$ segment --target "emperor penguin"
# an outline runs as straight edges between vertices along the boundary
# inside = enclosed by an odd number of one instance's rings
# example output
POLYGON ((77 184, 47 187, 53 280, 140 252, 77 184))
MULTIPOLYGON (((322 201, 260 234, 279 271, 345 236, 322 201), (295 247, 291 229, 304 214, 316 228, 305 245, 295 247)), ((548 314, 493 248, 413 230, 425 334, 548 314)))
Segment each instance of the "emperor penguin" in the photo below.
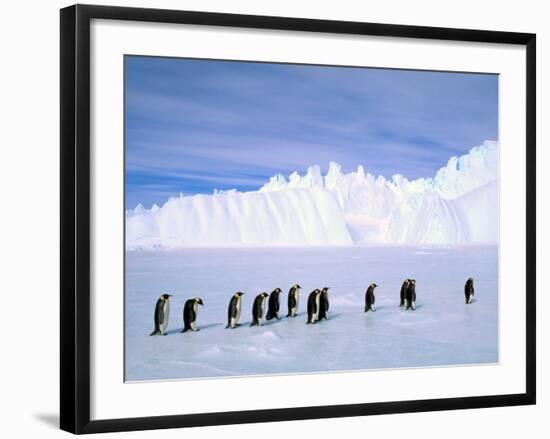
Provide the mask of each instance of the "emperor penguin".
POLYGON ((268 305, 268 310, 266 315, 266 319, 269 320, 275 318, 278 320, 280 319, 279 314, 280 305, 280 301, 279 296, 281 292, 281 288, 277 288, 273 290, 269 296, 268 305))
POLYGON ((156 303, 154 315, 154 331, 150 334, 151 336, 159 334, 164 336, 168 325, 169 313, 169 298, 172 297, 170 294, 162 294, 159 298, 156 303))
POLYGON ((320 302, 318 320, 322 320, 323 318, 327 320, 329 319, 328 315, 329 307, 329 302, 328 293, 329 287, 324 287, 321 292, 320 298, 320 302))
POLYGON ((295 317, 297 313, 299 302, 299 294, 301 287, 299 284, 294 284, 290 289, 288 295, 288 313, 286 317, 295 317))
POLYGON ((405 305, 406 297, 406 292, 409 285, 409 283, 410 279, 406 279, 403 283, 400 292, 400 307, 402 307, 405 305))
POLYGON ((242 306, 242 296, 245 293, 240 292, 236 292, 232 297, 229 304, 228 309, 228 322, 226 328, 230 328, 233 329, 240 326, 239 320, 242 306))
POLYGON ((262 321, 264 313, 265 307, 265 303, 269 295, 265 291, 257 295, 253 303, 252 314, 252 321, 250 326, 264 326, 262 321))
POLYGON ((413 279, 408 279, 408 287, 407 287, 405 300, 406 304, 406 310, 411 309, 414 311, 416 308, 415 301, 416 303, 416 294, 415 289, 416 281, 413 279))
POLYGON ((202 299, 198 297, 192 299, 188 299, 185 303, 183 311, 183 315, 184 327, 181 332, 183 333, 189 330, 195 331, 199 331, 195 324, 197 316, 197 311, 198 305, 204 306, 202 299))
POLYGON ((470 304, 474 295, 474 291, 473 278, 469 278, 466 282, 464 289, 465 297, 465 302, 466 304, 470 304))
POLYGON ((320 302, 321 290, 316 289, 310 293, 308 298, 307 307, 308 317, 307 324, 314 324, 317 322, 319 314, 320 302))
POLYGON ((378 285, 376 283, 372 283, 367 289, 365 295, 365 307, 364 312, 368 312, 369 310, 373 312, 375 312, 376 311, 374 307, 375 299, 375 289, 378 285))

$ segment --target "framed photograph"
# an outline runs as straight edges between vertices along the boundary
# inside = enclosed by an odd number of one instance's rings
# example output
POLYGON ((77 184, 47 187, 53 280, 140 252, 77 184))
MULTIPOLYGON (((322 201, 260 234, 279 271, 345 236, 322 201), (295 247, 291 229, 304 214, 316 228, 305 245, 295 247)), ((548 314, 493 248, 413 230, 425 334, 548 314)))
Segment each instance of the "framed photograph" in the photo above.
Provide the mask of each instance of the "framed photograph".
POLYGON ((78 5, 61 11, 61 428, 74 433, 86 433, 535 404, 535 34, 196 12, 78 5))

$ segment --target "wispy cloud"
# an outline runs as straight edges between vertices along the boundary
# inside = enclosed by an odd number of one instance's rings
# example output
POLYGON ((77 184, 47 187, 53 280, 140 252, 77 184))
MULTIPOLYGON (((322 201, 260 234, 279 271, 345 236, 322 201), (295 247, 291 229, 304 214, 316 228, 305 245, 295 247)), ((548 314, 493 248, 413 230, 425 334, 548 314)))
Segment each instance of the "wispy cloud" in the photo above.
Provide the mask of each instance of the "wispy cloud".
POLYGON ((372 173, 387 176, 400 173, 410 178, 433 175, 452 155, 462 154, 485 139, 496 139, 498 132, 498 78, 493 75, 460 74, 372 69, 342 68, 155 58, 127 57, 126 62, 126 150, 128 205, 139 199, 145 204, 163 203, 165 194, 210 192, 215 188, 249 190, 254 189, 276 172, 287 174, 295 170, 304 171, 311 163, 325 167, 330 160, 339 161, 347 172, 362 164, 372 173))

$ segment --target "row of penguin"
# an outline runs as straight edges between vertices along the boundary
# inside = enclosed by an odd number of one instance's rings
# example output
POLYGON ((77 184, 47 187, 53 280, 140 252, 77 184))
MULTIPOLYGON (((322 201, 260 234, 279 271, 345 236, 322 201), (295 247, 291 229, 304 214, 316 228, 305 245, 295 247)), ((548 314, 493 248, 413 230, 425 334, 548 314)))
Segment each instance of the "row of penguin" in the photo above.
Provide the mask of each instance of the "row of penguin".
MULTIPOLYGON (((266 320, 279 319, 281 288, 276 288, 269 295, 265 292, 260 293, 254 300, 252 310, 252 321, 250 326, 263 326, 264 314, 266 320), (265 312, 267 301, 267 312, 265 312)), ((322 289, 316 289, 309 294, 307 302, 307 324, 314 324, 323 319, 329 320, 329 298, 328 294, 329 286, 322 289)), ((151 335, 166 335, 166 330, 168 326, 169 312, 169 302, 170 294, 163 294, 157 301, 154 314, 154 321, 155 327, 151 335)), ((200 297, 186 300, 183 311, 184 328, 181 332, 194 331, 199 331, 196 325, 198 305, 205 305, 200 297)), ((403 282, 400 292, 400 306, 407 310, 416 311, 416 279, 407 279, 403 282)), ((238 327, 241 313, 243 292, 238 291, 231 297, 228 308, 226 329, 238 327)), ((295 283, 290 289, 288 295, 288 312, 286 317, 293 318, 297 316, 301 286, 295 283)), ((376 282, 371 284, 366 290, 364 312, 374 312, 376 282)), ((471 304, 474 293, 473 279, 469 278, 464 286, 465 304, 471 304)))

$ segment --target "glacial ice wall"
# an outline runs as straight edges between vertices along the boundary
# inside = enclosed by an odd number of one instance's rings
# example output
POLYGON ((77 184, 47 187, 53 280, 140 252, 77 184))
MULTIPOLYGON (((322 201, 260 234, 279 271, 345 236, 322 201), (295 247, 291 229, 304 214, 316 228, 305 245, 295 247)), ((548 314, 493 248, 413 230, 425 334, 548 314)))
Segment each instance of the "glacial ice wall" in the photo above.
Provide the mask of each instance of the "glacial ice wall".
POLYGON ((398 174, 389 179, 367 173, 361 165, 355 171, 344 175, 339 164, 331 162, 327 174, 323 176, 319 166, 311 166, 303 176, 295 172, 286 177, 278 173, 256 192, 217 191, 212 195, 183 196, 171 199, 162 206, 145 209, 141 206, 126 213, 126 242, 128 248, 204 246, 309 245, 341 245, 373 243, 418 244, 497 243, 498 237, 498 142, 487 141, 460 157, 454 157, 431 178, 409 180, 398 174))
POLYGON ((343 215, 337 201, 331 192, 321 187, 268 193, 250 192, 243 193, 233 192, 211 195, 197 195, 172 198, 161 208, 153 212, 141 209, 126 216, 126 238, 128 247, 135 248, 198 246, 235 245, 253 246, 262 245, 350 245, 352 241, 347 229, 343 215))

